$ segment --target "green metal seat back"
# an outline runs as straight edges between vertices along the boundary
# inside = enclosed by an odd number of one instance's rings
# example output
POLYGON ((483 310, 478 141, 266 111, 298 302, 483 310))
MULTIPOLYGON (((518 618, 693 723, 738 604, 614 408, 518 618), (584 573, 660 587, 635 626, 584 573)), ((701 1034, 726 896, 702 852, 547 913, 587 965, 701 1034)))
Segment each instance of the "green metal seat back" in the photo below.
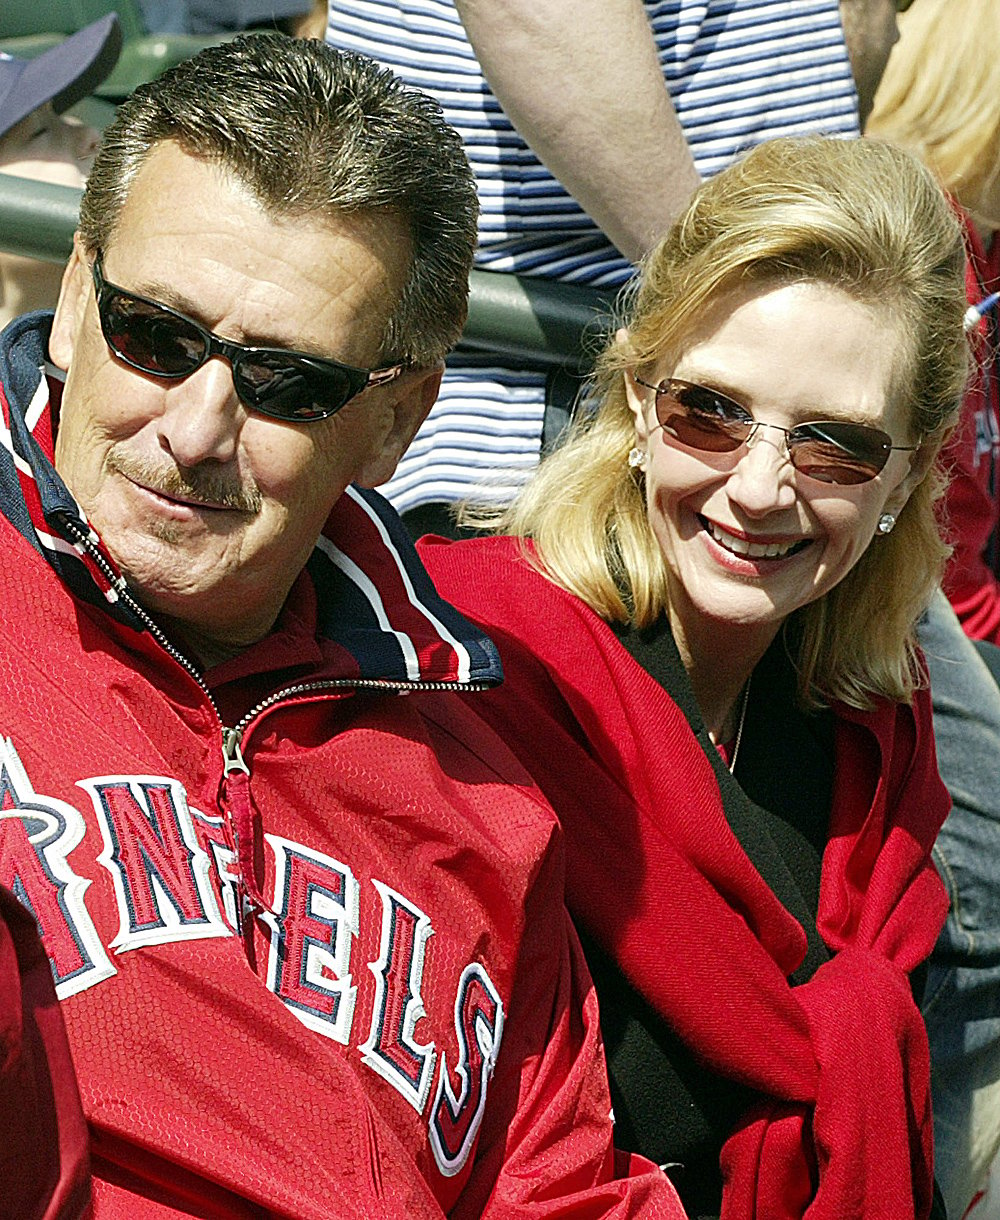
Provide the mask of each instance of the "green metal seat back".
POLYGON ((66 35, 74 32, 112 11, 117 13, 126 40, 142 37, 145 32, 137 0, 3 0, 0 4, 0 38, 18 38, 31 35, 50 34, 66 35))

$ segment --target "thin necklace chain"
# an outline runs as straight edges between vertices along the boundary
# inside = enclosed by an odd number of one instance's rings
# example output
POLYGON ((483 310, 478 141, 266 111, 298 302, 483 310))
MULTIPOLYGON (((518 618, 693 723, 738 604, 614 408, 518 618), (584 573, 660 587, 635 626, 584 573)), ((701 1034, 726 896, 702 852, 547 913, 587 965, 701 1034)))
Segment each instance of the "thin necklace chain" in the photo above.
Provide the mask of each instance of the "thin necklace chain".
POLYGON ((749 697, 752 673, 743 689, 740 713, 732 754, 728 767, 730 773, 734 774, 736 764, 740 748, 744 727, 749 697))

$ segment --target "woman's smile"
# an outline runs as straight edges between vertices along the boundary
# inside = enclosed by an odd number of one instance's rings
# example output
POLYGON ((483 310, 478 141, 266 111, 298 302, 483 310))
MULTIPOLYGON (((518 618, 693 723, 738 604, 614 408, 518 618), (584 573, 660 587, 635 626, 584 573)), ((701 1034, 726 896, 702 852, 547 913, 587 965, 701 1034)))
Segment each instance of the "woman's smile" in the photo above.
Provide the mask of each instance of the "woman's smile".
POLYGON ((793 538, 770 535, 751 535, 732 527, 728 528, 699 514, 699 519, 712 540, 731 555, 751 561, 780 561, 810 545, 812 540, 808 538, 793 538))

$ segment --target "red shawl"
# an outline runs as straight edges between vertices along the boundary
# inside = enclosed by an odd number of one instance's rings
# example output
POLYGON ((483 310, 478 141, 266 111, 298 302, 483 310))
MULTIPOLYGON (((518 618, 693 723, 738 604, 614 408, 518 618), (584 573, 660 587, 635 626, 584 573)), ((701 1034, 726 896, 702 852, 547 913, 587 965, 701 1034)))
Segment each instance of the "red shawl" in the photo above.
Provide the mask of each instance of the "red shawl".
POLYGON ((921 692, 912 708, 884 702, 869 714, 836 707, 836 768, 829 839, 823 859, 817 928, 834 955, 806 984, 794 988, 786 981, 805 956, 806 935, 761 879, 727 824, 714 772, 681 711, 590 609, 531 570, 510 538, 455 544, 425 539, 420 554, 443 595, 485 626, 499 646, 507 677, 502 690, 476 697, 476 710, 495 726, 524 761, 561 816, 568 847, 568 902, 576 920, 612 954, 631 983, 665 1017, 699 1059, 719 1074, 758 1089, 770 1100, 744 1119, 723 1147, 723 1220, 876 1220, 925 1220, 933 1197, 928 1040, 906 976, 932 949, 948 903, 930 860, 930 849, 951 802, 937 773, 927 692, 921 692))

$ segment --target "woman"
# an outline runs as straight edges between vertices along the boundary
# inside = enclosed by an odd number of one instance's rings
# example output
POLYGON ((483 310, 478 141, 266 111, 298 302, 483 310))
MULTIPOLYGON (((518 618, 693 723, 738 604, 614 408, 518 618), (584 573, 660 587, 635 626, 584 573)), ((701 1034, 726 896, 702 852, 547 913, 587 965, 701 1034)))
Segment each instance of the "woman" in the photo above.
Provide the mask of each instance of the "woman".
POLYGON ((488 627, 500 646, 508 679, 501 691, 477 697, 476 707, 506 735, 562 816, 569 848, 568 896, 599 991, 620 1145, 669 1165, 690 1215, 770 1219, 929 1216, 932 1190, 927 1044, 907 975, 928 955, 945 914, 945 898, 928 856, 949 801, 936 773, 928 699, 912 627, 939 578, 945 550, 936 531, 934 458, 954 419, 967 371, 960 229, 930 175, 907 153, 871 141, 774 140, 708 182, 646 263, 624 327, 599 361, 594 405, 502 519, 511 537, 422 544, 422 556, 443 593, 488 627))

